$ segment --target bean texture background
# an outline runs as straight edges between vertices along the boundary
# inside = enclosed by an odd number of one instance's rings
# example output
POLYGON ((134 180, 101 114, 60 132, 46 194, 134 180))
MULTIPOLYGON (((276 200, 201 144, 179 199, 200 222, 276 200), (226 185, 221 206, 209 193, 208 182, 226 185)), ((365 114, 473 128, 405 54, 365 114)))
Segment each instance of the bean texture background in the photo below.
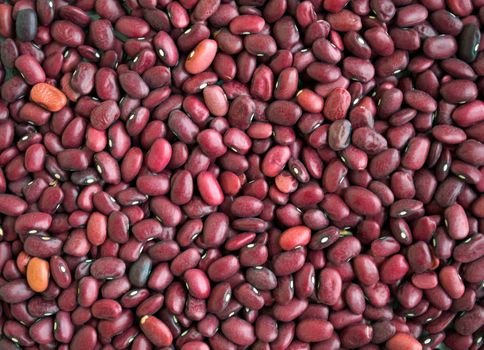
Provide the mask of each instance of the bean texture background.
POLYGON ((348 350, 478 350, 484 347, 484 0, 13 0, 0 2, 0 350, 210 350, 348 350))

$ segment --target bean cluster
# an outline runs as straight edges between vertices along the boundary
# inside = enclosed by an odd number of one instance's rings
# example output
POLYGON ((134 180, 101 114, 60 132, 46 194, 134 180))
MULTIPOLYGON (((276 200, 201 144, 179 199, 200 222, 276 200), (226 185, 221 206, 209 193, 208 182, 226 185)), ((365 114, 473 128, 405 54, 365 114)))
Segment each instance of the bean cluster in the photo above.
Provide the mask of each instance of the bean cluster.
POLYGON ((484 43, 481 34, 484 18, 484 0, 0 0, 0 350, 152 350, 285 350, 428 350, 433 349, 482 350, 484 331, 484 43))

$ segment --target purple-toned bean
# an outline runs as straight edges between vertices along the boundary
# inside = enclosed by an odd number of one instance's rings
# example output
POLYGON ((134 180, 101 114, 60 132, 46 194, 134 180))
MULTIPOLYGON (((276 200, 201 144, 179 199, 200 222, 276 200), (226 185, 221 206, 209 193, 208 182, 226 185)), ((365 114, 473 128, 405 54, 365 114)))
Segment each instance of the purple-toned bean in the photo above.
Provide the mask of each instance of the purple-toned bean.
POLYGON ((328 339, 331 337, 333 330, 332 324, 325 320, 311 319, 306 319, 298 323, 296 329, 296 335, 299 340, 306 342, 320 342, 328 339))
POLYGON ((327 305, 335 305, 341 295, 342 289, 342 282, 341 277, 338 272, 334 268, 327 267, 321 270, 319 275, 317 295, 319 301, 327 305))

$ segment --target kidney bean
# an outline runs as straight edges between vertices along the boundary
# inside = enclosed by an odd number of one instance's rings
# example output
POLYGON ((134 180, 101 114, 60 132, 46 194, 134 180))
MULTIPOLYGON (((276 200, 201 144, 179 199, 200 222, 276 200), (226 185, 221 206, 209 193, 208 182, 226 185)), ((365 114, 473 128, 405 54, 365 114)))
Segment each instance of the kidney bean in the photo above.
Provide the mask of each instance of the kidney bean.
POLYGON ((332 334, 333 330, 332 324, 325 320, 311 319, 305 319, 298 323, 296 327, 296 335, 301 341, 308 342, 318 342, 326 340, 330 338, 332 334))
POLYGON ((232 290, 228 282, 222 282, 215 285, 212 289, 209 297, 207 303, 207 310, 216 314, 226 309, 232 296, 232 290))
POLYGON ((54 255, 59 255, 62 247, 62 241, 59 239, 54 237, 37 235, 29 235, 25 240, 24 245, 24 249, 27 254, 41 258, 48 258, 54 255))
POLYGON ((334 268, 327 267, 320 271, 318 283, 318 287, 317 296, 319 301, 323 303, 328 305, 332 305, 336 304, 337 300, 341 296, 342 288, 342 282, 341 277, 338 272, 334 268))
POLYGON ((148 315, 144 315, 140 320, 140 327, 142 331, 145 335, 151 342, 157 346, 161 347, 170 345, 173 341, 173 337, 170 331, 166 325, 162 321, 155 317, 148 315))
POLYGON ((247 281, 259 290, 272 290, 277 286, 277 282, 275 274, 269 269, 262 266, 247 269, 246 275, 247 281))
POLYGON ((389 300, 390 296, 390 292, 389 287, 385 284, 381 282, 377 282, 375 285, 369 286, 364 286, 364 292, 371 305, 378 308, 384 307, 389 300))
POLYGON ((375 72, 373 65, 368 60, 354 57, 348 57, 343 60, 343 75, 352 80, 355 80, 364 83, 366 83, 373 79, 375 72))
POLYGON ((91 311, 94 317, 101 319, 112 319, 116 318, 120 316, 122 311, 122 307, 117 301, 110 299, 102 299, 95 302, 91 307, 91 311))
MULTIPOLYGON (((316 62, 312 62, 307 66, 306 71, 309 76, 313 79, 320 83, 326 84, 327 83, 332 83, 338 80, 341 76, 341 70, 336 66, 331 65, 326 63, 316 62)), ((345 98, 345 96, 340 92, 335 95, 338 98, 345 98)))
POLYGON ((122 277, 124 273, 125 269, 125 263, 120 259, 110 257, 101 258, 94 261, 92 265, 90 270, 92 275, 97 279, 112 279, 122 277))
POLYGON ((344 298, 349 308, 353 313, 358 314, 362 314, 364 311, 366 306, 365 303, 365 297, 362 289, 356 284, 351 284, 344 290, 344 298))
POLYGON ((484 260, 483 257, 479 259, 474 261, 464 266, 463 275, 462 274, 463 279, 469 282, 478 283, 474 281, 478 281, 482 274, 480 270, 481 267, 484 260))
POLYGON ((464 263, 473 261, 479 258, 481 254, 479 253, 480 249, 478 248, 482 243, 482 236, 479 234, 475 234, 473 235, 457 245, 456 246, 453 252, 454 259, 460 262, 464 262, 464 263))
POLYGON ((19 40, 26 42, 34 40, 37 33, 37 15, 33 9, 26 8, 21 10, 16 13, 16 17, 15 21, 16 25, 16 35, 19 40))
POLYGON ((207 271, 210 279, 214 281, 222 281, 227 279, 234 275, 237 272, 239 265, 238 259, 232 255, 228 255, 224 257, 219 259, 218 259, 212 263, 209 267, 207 271))
POLYGON ((379 199, 376 195, 369 191, 361 187, 356 186, 352 186, 345 191, 344 198, 349 207, 356 212, 363 215, 373 215, 381 210, 381 203, 379 199))
POLYGON ((439 275, 439 280, 442 286, 449 296, 454 299, 458 299, 463 295, 465 291, 465 287, 457 270, 452 266, 445 266, 440 270, 439 275))
POLYGON ((246 321, 237 317, 232 317, 222 323, 221 328, 223 333, 229 340, 238 345, 242 346, 246 346, 250 345, 255 342, 256 337, 255 336, 254 329, 252 325, 246 321))
POLYGON ((26 279, 17 279, 3 284, 0 288, 0 297, 4 302, 11 303, 17 303, 25 301, 31 298, 35 294, 33 290, 29 288, 26 279))
POLYGON ((225 116, 227 113, 229 108, 226 95, 221 87, 215 85, 206 87, 203 91, 204 100, 207 107, 210 112, 214 115, 220 117, 225 116))
POLYGON ((61 110, 65 106, 67 102, 65 95, 61 91, 54 87, 48 84, 44 83, 38 83, 33 86, 30 92, 30 96, 31 100, 38 104, 42 107, 52 112, 57 112, 61 110))
POLYGON ((168 164, 171 158, 172 154, 172 150, 171 146, 166 139, 160 138, 156 140, 151 146, 146 156, 146 164, 149 169, 154 172, 161 172, 168 164))
POLYGON ((426 56, 433 59, 443 59, 448 58, 455 54, 458 50, 458 46, 456 40, 450 35, 443 34, 439 36, 431 37, 426 39, 423 45, 423 50, 426 56))
POLYGON ((479 43, 481 38, 481 34, 477 25, 470 23, 464 26, 459 36, 459 41, 458 54, 460 58, 469 63, 474 61, 477 55, 479 43))
POLYGON ((474 308, 457 319, 455 323, 456 329, 457 332, 462 335, 471 335, 476 327, 482 320, 482 307, 476 305, 474 308))
POLYGON ((15 61, 15 67, 21 74, 29 85, 33 85, 44 82, 46 78, 45 72, 41 66, 32 56, 28 55, 20 55, 15 61))
POLYGON ((284 322, 288 322, 292 321, 298 317, 307 309, 308 303, 306 300, 293 299, 285 305, 276 304, 273 308, 273 315, 276 320, 284 322))
POLYGON ((152 261, 148 256, 143 254, 138 260, 131 265, 128 275, 129 279, 133 286, 142 288, 141 287, 145 286, 149 278, 150 274, 152 270, 152 261))
POLYGON ((286 250, 290 250, 297 247, 306 245, 309 243, 311 234, 310 229, 304 226, 295 226, 285 231, 281 234, 280 241, 281 248, 286 250))
POLYGON ((397 332, 396 334, 389 339, 386 343, 386 347, 390 350, 396 349, 415 350, 419 350, 423 349, 422 345, 414 338, 410 335, 405 333, 401 333, 397 332))
POLYGON ((404 256, 397 253, 388 259, 381 265, 380 270, 380 277, 382 282, 391 284, 396 282, 402 278, 408 272, 409 266, 404 256))
POLYGON ((39 293, 44 292, 47 288, 50 274, 49 263, 45 260, 35 257, 34 257, 29 260, 27 267, 26 275, 28 284, 31 289, 39 293))
POLYGON ((188 73, 195 74, 201 73, 209 67, 214 59, 217 49, 217 41, 209 39, 205 39, 200 42, 188 56, 185 62, 185 68, 188 73))
POLYGON ((277 339, 278 333, 278 327, 277 323, 275 319, 268 315, 262 315, 257 318, 255 326, 255 333, 258 339, 267 343, 269 343, 277 339))
POLYGON ((367 127, 362 127, 354 130, 352 137, 352 141, 354 145, 361 149, 369 154, 373 155, 379 153, 387 148, 387 141, 379 134, 374 130, 367 127))
POLYGON ((405 283, 400 286, 397 293, 397 297, 400 303, 403 307, 407 309, 411 309, 415 307, 419 304, 422 299, 422 290, 416 288, 413 284, 409 283, 405 283))
POLYGON ((341 336, 342 345, 349 349, 356 348, 360 348, 365 345, 369 343, 372 339, 373 333, 373 328, 368 325, 359 324, 361 325, 352 325, 344 329, 341 336))
POLYGON ((253 310, 260 310, 264 305, 264 299, 256 288, 247 283, 243 283, 237 287, 234 291, 234 295, 237 300, 244 306, 253 310))

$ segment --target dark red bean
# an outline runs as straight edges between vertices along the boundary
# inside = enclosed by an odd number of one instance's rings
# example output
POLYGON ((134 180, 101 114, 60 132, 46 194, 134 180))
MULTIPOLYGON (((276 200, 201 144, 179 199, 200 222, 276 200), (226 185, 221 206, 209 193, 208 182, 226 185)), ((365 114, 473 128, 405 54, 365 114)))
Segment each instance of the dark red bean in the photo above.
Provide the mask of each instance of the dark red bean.
POLYGON ((95 278, 100 279, 113 279, 121 277, 125 271, 125 263, 121 260, 116 258, 106 257, 104 258, 98 259, 92 264, 91 269, 91 273, 95 278))
POLYGON ((4 302, 11 303, 18 303, 27 300, 33 296, 36 293, 30 289, 25 279, 18 279, 7 283, 0 287, 0 297, 4 302))
POLYGON ((332 305, 336 304, 342 292, 342 282, 341 277, 337 270, 327 267, 320 271, 319 278, 317 296, 319 301, 327 305, 332 305))
POLYGON ((409 267, 407 261, 403 255, 396 254, 384 262, 380 268, 380 274, 381 280, 385 283, 394 283, 401 279, 408 271, 409 267))
POLYGON ((349 187, 345 192, 344 197, 350 208, 359 214, 366 215, 373 215, 379 212, 381 208, 381 203, 379 199, 376 195, 362 187, 355 186, 353 187, 349 187))
POLYGON ((232 317, 222 323, 221 328, 224 335, 231 341, 238 345, 242 346, 246 346, 250 345, 255 342, 256 336, 255 338, 254 328, 251 324, 244 320, 237 317, 232 317))
POLYGON ((301 341, 308 342, 320 342, 328 339, 332 336, 333 326, 329 322, 325 320, 311 319, 305 319, 298 323, 296 329, 296 335, 301 341))
POLYGON ((449 35, 443 34, 443 35, 427 38, 424 43, 423 48, 424 52, 427 57, 434 59, 442 59, 449 58, 457 52, 458 46, 455 38, 449 35))

